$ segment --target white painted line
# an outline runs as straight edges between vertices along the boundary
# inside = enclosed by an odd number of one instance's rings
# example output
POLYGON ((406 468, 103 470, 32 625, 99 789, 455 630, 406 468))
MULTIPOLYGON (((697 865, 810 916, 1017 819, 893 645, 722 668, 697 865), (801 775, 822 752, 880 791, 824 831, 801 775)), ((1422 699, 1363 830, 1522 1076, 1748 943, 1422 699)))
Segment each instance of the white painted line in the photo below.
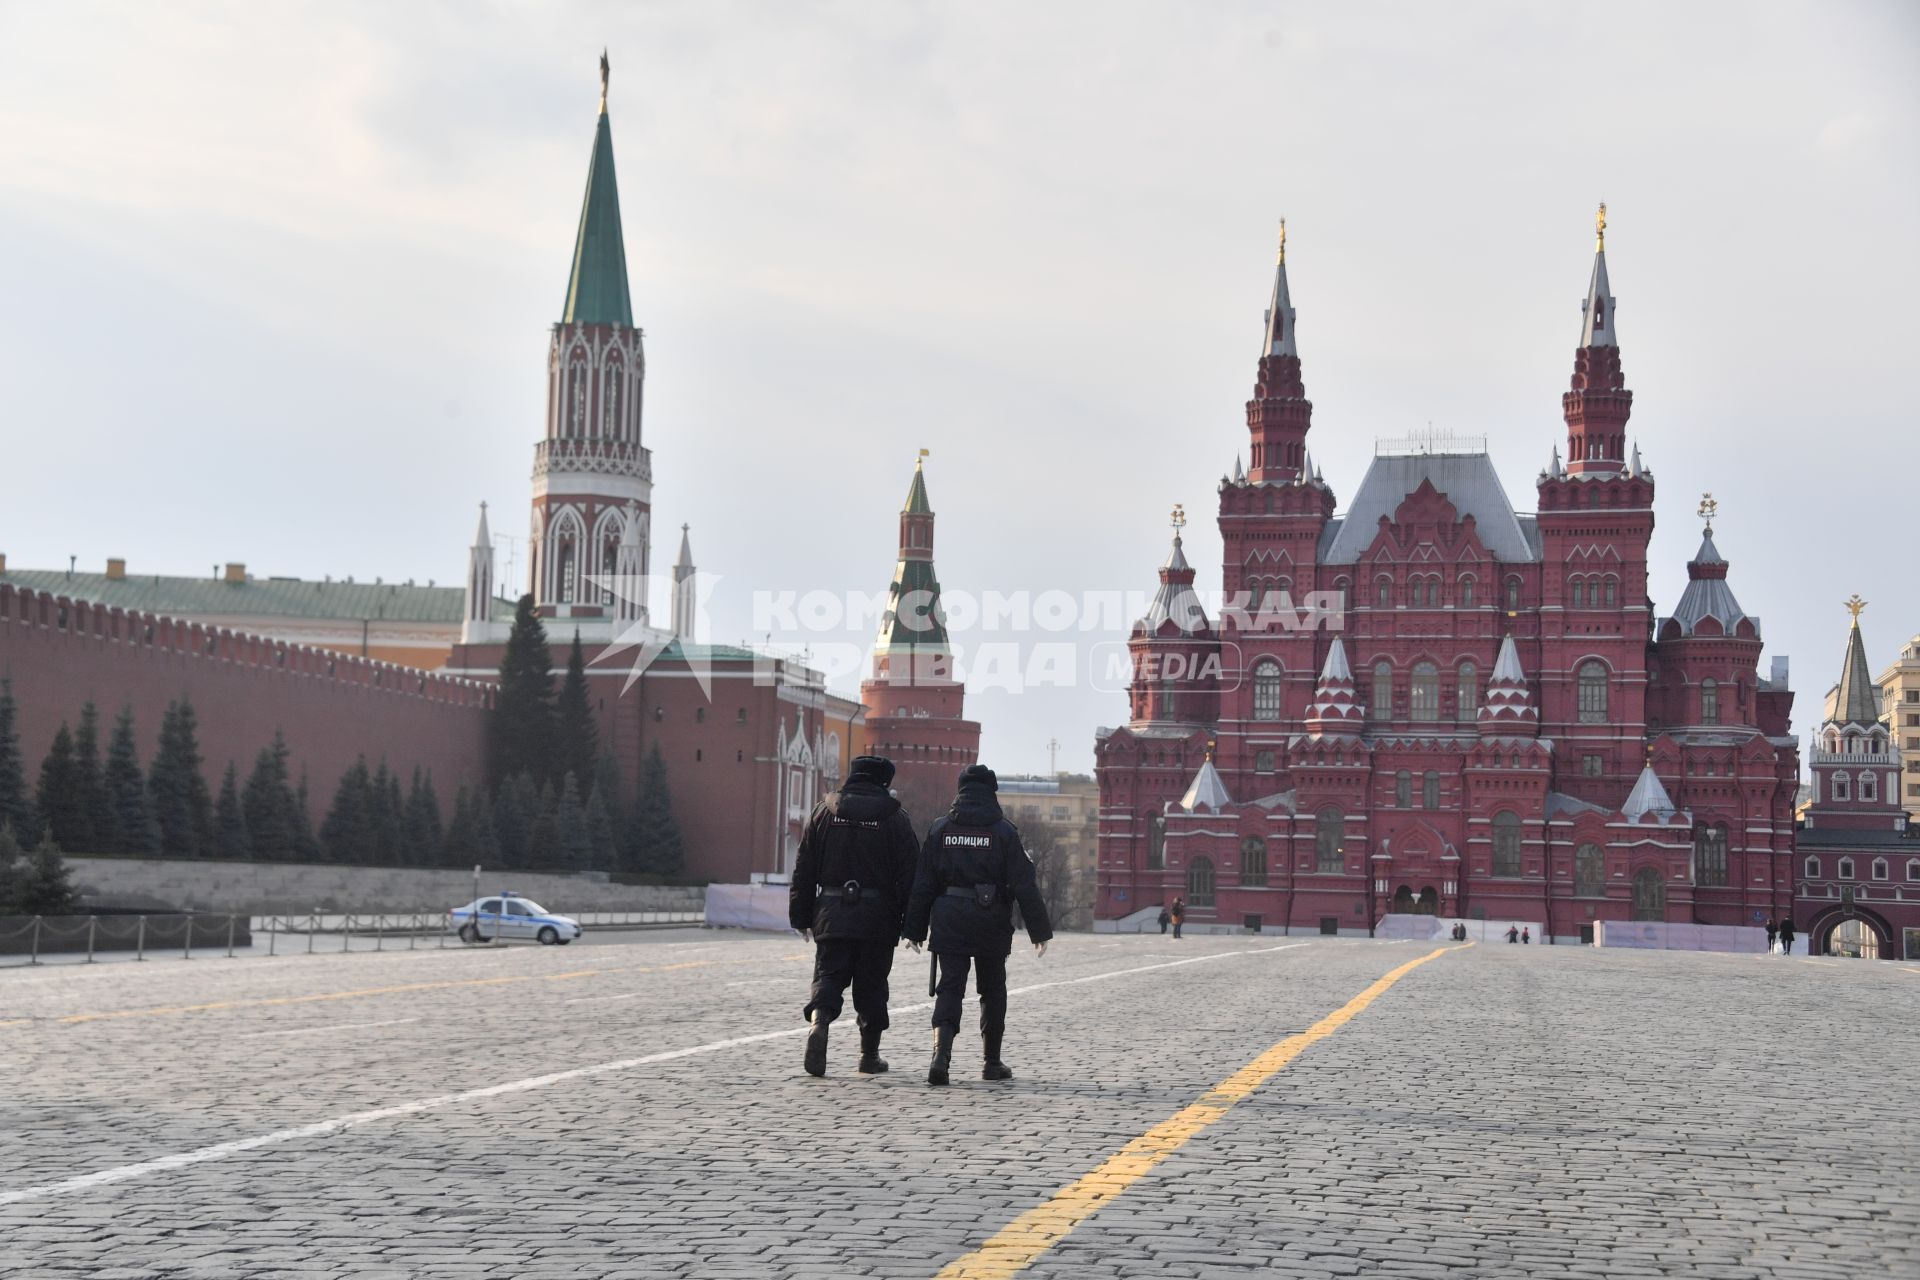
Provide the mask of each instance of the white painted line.
MULTIPOLYGON (((596 1064, 354 1113, 59 1180, 0 1193, 0 1206, 69 1194, 228 1157, 254 1149, 340 1133, 353 1128, 469 1102, 534 1091, 558 1084, 805 1034, 810 1027, 802 1026, 723 1039, 700 1045, 596 1064)), ((1131 974, 1220 959, 1282 951, 1308 945, 1301 943, 1267 948, 1223 952, 1011 989, 1010 994, 1022 994, 1047 988, 1083 984, 1131 974)), ((904 1013, 932 1008, 931 1000, 895 1011, 904 1013)))
POLYGON ((728 988, 775 985, 792 987, 796 985, 798 978, 790 977, 735 981, 724 984, 728 988))
POLYGON ((639 991, 607 995, 571 998, 562 1003, 568 1004, 615 1001, 636 998, 650 992, 639 991))
POLYGON ((414 1023, 420 1021, 418 1017, 369 1022, 338 1024, 324 1024, 300 1028, 250 1033, 240 1038, 256 1038, 276 1036, 285 1036, 373 1028, 414 1023))

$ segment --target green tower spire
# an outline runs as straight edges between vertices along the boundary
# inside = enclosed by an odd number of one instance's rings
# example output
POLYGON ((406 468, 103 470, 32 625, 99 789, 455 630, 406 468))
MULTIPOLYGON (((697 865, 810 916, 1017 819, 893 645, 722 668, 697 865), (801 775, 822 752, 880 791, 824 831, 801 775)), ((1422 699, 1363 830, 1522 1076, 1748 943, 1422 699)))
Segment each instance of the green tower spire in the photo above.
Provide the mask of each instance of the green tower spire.
POLYGON ((562 319, 567 324, 614 324, 633 326, 614 159, 606 97, 610 69, 604 50, 601 60, 602 93, 595 137, 562 319))

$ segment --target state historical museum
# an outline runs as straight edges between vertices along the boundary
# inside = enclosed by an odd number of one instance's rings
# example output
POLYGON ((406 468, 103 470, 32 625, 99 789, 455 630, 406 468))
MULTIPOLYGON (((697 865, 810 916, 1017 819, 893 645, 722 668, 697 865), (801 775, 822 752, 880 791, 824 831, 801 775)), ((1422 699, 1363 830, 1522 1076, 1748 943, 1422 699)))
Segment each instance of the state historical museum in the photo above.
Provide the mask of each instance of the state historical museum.
POLYGON ((1654 524, 1655 477, 1626 433, 1633 397, 1624 380, 1603 240, 1598 241, 1564 413, 1566 440, 1536 480, 1537 513, 1517 513, 1483 447, 1431 440, 1381 447, 1343 514, 1308 451, 1313 406, 1306 397, 1282 243, 1247 422, 1250 455, 1219 488, 1223 606, 1208 618, 1176 532, 1151 609, 1132 629, 1129 722, 1100 733, 1096 748, 1101 796, 1097 920, 1122 921, 1184 895, 1190 926, 1365 933, 1389 912, 1536 922, 1547 937, 1577 940, 1599 919, 1753 925, 1791 910, 1797 758, 1784 659, 1761 677, 1761 621, 1742 610, 1709 523, 1672 613, 1660 616, 1648 595, 1647 551, 1654 524))

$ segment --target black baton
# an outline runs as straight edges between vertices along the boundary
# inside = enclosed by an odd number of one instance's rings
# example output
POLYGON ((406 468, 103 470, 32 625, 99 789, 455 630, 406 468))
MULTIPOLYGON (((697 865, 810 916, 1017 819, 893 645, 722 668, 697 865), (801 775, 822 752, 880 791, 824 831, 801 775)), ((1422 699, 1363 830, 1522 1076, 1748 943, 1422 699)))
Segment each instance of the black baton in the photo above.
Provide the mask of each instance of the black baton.
POLYGON ((929 985, 929 998, 937 996, 937 953, 929 953, 930 964, 929 985))

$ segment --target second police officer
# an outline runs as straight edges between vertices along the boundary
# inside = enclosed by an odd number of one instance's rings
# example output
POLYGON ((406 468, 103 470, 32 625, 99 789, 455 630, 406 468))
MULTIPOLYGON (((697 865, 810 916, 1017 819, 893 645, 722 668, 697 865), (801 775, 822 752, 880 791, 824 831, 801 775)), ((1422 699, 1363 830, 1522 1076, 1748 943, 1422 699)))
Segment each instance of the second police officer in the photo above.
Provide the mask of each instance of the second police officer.
POLYGON ((1000 1060, 1007 1010, 1006 962, 1014 941, 1013 908, 1016 901, 1037 954, 1043 955, 1053 930, 1036 884, 1034 868, 1014 825, 1005 818, 996 798, 997 778, 992 769, 976 764, 961 772, 956 800, 948 813, 932 823, 922 847, 905 922, 905 936, 917 952, 930 933, 938 977, 933 1015, 935 1049, 928 1073, 929 1085, 947 1085, 953 1041, 959 1029, 962 1001, 971 965, 980 998, 985 1080, 1006 1080, 1014 1073, 1000 1060))

